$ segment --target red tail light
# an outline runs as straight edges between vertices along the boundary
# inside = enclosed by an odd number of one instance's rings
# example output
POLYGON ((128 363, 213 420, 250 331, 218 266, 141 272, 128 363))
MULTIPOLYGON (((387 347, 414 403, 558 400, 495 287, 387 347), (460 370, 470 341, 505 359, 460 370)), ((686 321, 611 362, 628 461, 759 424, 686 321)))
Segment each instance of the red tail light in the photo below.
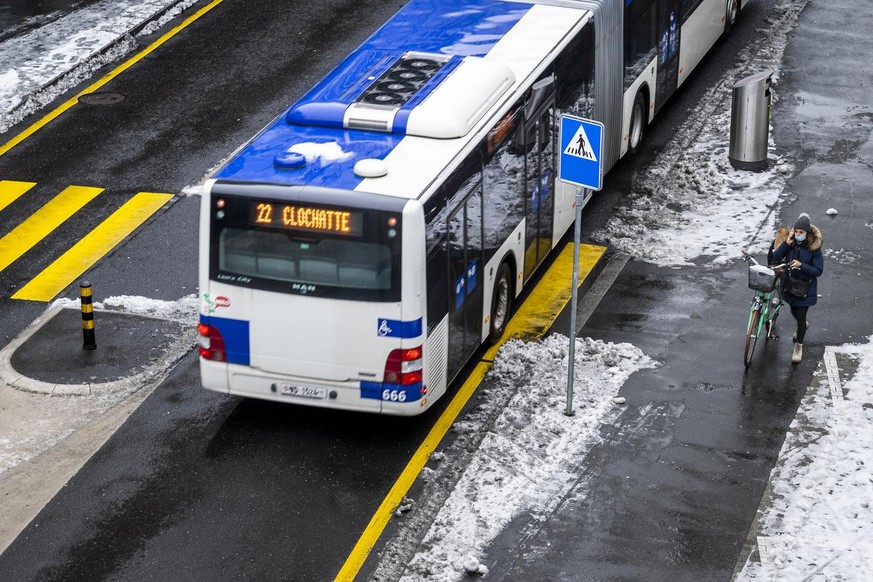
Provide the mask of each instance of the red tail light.
POLYGON ((197 327, 200 341, 199 353, 202 358, 209 360, 222 362, 226 361, 226 350, 223 338, 217 328, 201 322, 197 327))
POLYGON ((386 361, 384 378, 383 381, 388 384, 393 384, 405 386, 422 382, 422 346, 406 349, 396 349, 391 351, 386 361))

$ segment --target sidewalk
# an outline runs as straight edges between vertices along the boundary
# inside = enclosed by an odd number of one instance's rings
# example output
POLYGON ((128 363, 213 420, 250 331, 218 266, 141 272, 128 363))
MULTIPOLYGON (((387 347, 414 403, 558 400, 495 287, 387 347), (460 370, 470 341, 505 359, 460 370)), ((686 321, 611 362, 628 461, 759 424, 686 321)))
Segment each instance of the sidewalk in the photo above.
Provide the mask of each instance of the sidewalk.
POLYGON ((873 486, 870 482, 870 470, 866 468, 873 442, 873 433, 870 429, 870 400, 873 395, 873 349, 867 345, 827 349, 788 433, 741 553, 732 579, 740 581, 809 579, 815 576, 830 580, 869 580, 873 574, 873 544, 868 531, 873 520, 873 486))
POLYGON ((774 136, 779 150, 790 152, 800 171, 791 179, 782 218, 786 224, 801 212, 809 212, 824 229, 825 274, 822 280, 823 297, 815 309, 829 343, 788 432, 734 572, 733 580, 873 580, 873 545, 870 541, 870 525, 873 521, 873 469, 870 465, 870 452, 873 448, 873 337, 860 337, 844 330, 870 329, 873 319, 869 309, 870 271, 867 266, 873 244, 873 99, 861 80, 873 76, 873 44, 866 40, 873 20, 868 3, 855 0, 839 0, 827 3, 809 2, 785 54, 784 75, 777 91, 784 97, 773 113, 774 136), (841 333, 857 344, 834 345, 841 333), (825 210, 834 207, 839 215, 826 218, 825 210))
POLYGON ((84 350, 80 310, 53 306, 0 352, 0 475, 4 484, 0 496, 0 554, 18 534, 165 377, 172 368, 194 346, 194 327, 190 321, 114 311, 95 310, 96 350, 84 350))

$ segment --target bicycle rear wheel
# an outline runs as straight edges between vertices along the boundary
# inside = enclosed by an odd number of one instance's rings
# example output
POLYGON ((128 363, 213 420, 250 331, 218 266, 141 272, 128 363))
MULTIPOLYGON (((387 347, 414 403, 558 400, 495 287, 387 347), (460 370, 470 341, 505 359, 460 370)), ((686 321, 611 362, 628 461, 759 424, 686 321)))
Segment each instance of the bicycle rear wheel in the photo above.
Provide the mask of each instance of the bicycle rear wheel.
POLYGON ((758 337, 758 325, 761 315, 760 309, 753 309, 750 318, 746 336, 744 351, 744 361, 745 367, 749 367, 754 353, 758 337))

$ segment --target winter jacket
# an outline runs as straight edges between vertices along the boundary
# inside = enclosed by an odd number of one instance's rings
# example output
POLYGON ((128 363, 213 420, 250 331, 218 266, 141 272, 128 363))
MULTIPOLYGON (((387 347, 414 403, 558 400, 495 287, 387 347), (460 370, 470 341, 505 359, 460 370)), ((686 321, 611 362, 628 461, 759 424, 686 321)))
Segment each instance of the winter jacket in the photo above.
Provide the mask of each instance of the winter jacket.
MULTIPOLYGON (((823 255, 821 251, 823 241, 822 232, 813 224, 805 242, 801 243, 795 241, 794 245, 789 245, 787 241, 782 243, 773 252, 773 261, 789 263, 796 258, 801 262, 800 272, 801 278, 810 282, 807 297, 801 298, 784 292, 783 297, 786 303, 794 307, 811 306, 817 303, 817 278, 823 274, 823 255)), ((786 268, 782 277, 783 289, 787 282, 791 269, 786 268)), ((795 276, 798 270, 794 269, 795 276)))

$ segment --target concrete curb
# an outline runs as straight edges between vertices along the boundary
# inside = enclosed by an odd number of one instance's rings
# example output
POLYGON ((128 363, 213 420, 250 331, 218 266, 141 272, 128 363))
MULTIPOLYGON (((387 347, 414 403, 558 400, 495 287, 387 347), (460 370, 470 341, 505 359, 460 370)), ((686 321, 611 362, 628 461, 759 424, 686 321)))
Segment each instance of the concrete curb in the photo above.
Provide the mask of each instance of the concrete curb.
MULTIPOLYGON (((167 370, 189 351, 195 344, 194 338, 184 334, 175 339, 166 349, 163 356, 143 371, 128 377, 113 381, 100 383, 67 384, 49 383, 27 377, 16 371, 11 364, 12 354, 64 308, 60 307, 52 307, 39 317, 0 352, 0 381, 17 390, 54 396, 84 396, 96 393, 104 393, 135 388, 146 384, 167 370)), ((165 319, 147 315, 126 313, 130 315, 153 319, 165 319)), ((110 311, 94 309, 95 313, 110 311)), ((125 312, 111 311, 116 314, 125 312)))

